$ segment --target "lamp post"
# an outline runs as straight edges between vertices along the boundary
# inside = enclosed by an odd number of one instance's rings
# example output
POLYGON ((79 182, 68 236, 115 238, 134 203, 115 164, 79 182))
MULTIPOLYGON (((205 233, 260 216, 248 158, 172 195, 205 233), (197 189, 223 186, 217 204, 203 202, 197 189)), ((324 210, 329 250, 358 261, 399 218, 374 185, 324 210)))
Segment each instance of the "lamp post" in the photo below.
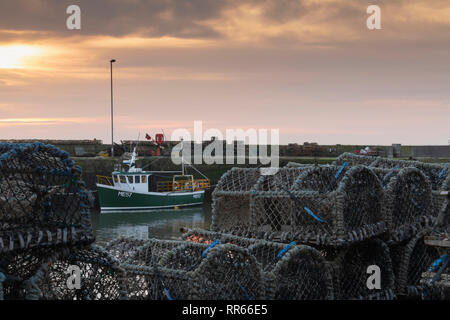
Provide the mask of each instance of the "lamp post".
POLYGON ((112 68, 112 64, 117 61, 115 59, 111 59, 110 61, 110 65, 111 83, 111 157, 114 157, 114 141, 113 136, 114 138, 113 131, 113 85, 112 68))

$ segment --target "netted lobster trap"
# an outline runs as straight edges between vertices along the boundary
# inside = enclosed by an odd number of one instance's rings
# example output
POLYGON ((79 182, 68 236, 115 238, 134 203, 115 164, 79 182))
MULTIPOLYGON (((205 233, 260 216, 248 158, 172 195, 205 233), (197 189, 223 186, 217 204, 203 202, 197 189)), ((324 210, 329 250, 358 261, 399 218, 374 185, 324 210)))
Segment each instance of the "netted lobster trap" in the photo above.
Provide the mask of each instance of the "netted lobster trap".
POLYGON ((360 241, 380 234, 386 231, 385 211, 381 208, 384 195, 382 186, 378 178, 369 168, 362 166, 349 167, 345 165, 340 166, 316 166, 303 170, 298 177, 290 190, 286 189, 270 192, 256 192, 251 195, 251 229, 255 237, 284 242, 295 241, 302 243, 311 243, 317 245, 341 245, 347 242, 360 241))
POLYGON ((432 190, 441 190, 444 182, 450 174, 449 166, 448 164, 432 163, 426 163, 415 160, 397 160, 385 158, 379 158, 370 165, 373 167, 387 169, 400 169, 409 167, 413 167, 418 169, 422 171, 429 179, 431 184, 432 190))
POLYGON ((443 191, 448 190, 450 183, 450 175, 449 164, 425 163, 417 161, 405 160, 395 160, 383 158, 380 158, 371 165, 372 167, 383 168, 393 170, 398 170, 403 168, 412 167, 419 169, 428 178, 432 191, 432 206, 431 213, 435 218, 439 215, 445 205, 445 199, 440 196, 440 192, 443 191))
POLYGON ((4 299, 11 300, 19 299, 36 300, 102 300, 125 299, 127 295, 122 284, 123 273, 117 261, 101 248, 89 245, 75 248, 65 247, 46 249, 34 249, 12 256, 8 259, 4 259, 1 273, 5 279, 3 283, 4 299))
POLYGON ((411 240, 400 243, 390 245, 390 252, 396 278, 396 291, 397 295, 403 295, 411 297, 418 297, 422 291, 422 286, 420 285, 420 281, 422 273, 425 272, 434 261, 439 258, 439 253, 436 248, 425 245, 424 238, 431 230, 422 230, 413 238, 411 240))
POLYGON ((303 245, 297 246, 295 242, 288 244, 284 244, 258 240, 255 244, 251 245, 248 250, 259 262, 263 271, 266 289, 266 299, 285 300, 330 300, 334 299, 334 286, 331 265, 325 261, 324 257, 321 252, 309 246, 303 245))
POLYGON ((93 245, 89 246, 73 248, 69 250, 64 250, 58 255, 54 257, 41 267, 33 278, 28 280, 32 289, 27 294, 27 299, 55 300, 110 300, 127 299, 127 294, 123 279, 124 273, 120 266, 118 261, 102 248, 97 246, 93 245), (74 278, 69 279, 70 275, 74 278), (68 284, 72 281, 72 285, 68 284))
POLYGON ((175 290, 180 286, 186 285, 188 278, 182 273, 158 266, 159 260, 168 252, 184 244, 184 241, 151 239, 145 240, 139 240, 132 238, 122 238, 111 242, 106 245, 107 250, 113 255, 128 251, 125 257, 121 259, 121 266, 125 272, 124 282, 129 300, 158 300, 180 298, 175 290), (172 293, 166 287, 166 283, 172 288, 172 293))
POLYGON ((347 152, 340 154, 340 156, 331 164, 335 165, 340 166, 344 164, 345 163, 347 163, 352 166, 358 165, 362 165, 369 166, 376 161, 379 157, 363 155, 358 155, 353 153, 347 152))
POLYGON ((334 291, 331 265, 325 261, 323 253, 309 246, 292 243, 288 244, 277 243, 263 240, 236 236, 235 235, 209 231, 205 230, 194 229, 183 234, 182 238, 188 241, 196 243, 200 242, 209 244, 215 241, 237 245, 248 249, 249 253, 253 255, 259 263, 264 275, 265 289, 265 299, 294 300, 327 300, 335 298, 334 291))
POLYGON ((261 174, 260 169, 256 168, 239 168, 235 167, 225 173, 221 178, 212 194, 212 216, 211 229, 221 231, 233 230, 236 233, 245 235, 248 229, 248 225, 250 220, 250 202, 249 200, 252 187, 254 186, 261 174))
POLYGON ((0 282, 2 283, 0 293, 0 300, 22 300, 26 298, 29 288, 25 285, 29 279, 33 277, 41 267, 43 264, 47 264, 53 256, 57 255, 60 249, 56 249, 53 247, 43 247, 24 250, 17 252, 6 251, 0 255, 0 282))
POLYGON ((14 144, 2 143, 0 148, 0 251, 4 252, 60 244, 87 244, 94 241, 91 224, 89 208, 90 207, 89 198, 84 183, 80 180, 81 168, 75 165, 67 153, 51 145, 45 145, 41 143, 23 144, 14 144))
POLYGON ((261 271, 255 259, 243 248, 229 244, 218 244, 214 242, 210 244, 159 240, 155 240, 139 248, 137 255, 122 266, 126 273, 128 294, 130 299, 161 299, 176 300, 197 299, 210 300, 233 299, 262 299, 264 295, 264 289, 261 271))
POLYGON ((386 220, 389 232, 390 239, 396 242, 400 242, 411 238, 421 230, 432 226, 437 222, 433 212, 433 205, 431 185, 428 179, 420 169, 410 167, 399 169, 382 169, 374 168, 373 170, 378 176, 383 185, 385 192, 385 196, 383 206, 386 213, 386 220))
POLYGON ((395 280, 389 248, 384 242, 377 238, 373 238, 360 242, 352 244, 343 248, 329 248, 325 249, 325 256, 327 260, 331 262, 334 271, 335 293, 338 299, 343 300, 363 299, 366 300, 391 300, 396 298, 395 291, 395 280), (380 287, 369 287, 368 284, 370 275, 379 267, 380 287))

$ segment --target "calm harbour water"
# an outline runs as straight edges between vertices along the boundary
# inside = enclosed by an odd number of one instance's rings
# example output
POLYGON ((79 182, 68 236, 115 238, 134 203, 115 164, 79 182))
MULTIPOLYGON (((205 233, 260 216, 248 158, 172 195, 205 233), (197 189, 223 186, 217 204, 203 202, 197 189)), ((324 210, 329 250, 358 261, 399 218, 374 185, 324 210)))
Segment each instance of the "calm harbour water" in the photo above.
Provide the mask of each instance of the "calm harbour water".
POLYGON ((182 233, 180 231, 181 228, 198 228, 209 229, 211 221, 211 207, 210 203, 205 203, 204 205, 190 208, 157 210, 145 212, 133 213, 101 213, 98 211, 91 211, 92 219, 94 230, 96 237, 96 243, 103 244, 120 236, 133 237, 141 239, 155 238, 162 239, 179 239, 182 233))

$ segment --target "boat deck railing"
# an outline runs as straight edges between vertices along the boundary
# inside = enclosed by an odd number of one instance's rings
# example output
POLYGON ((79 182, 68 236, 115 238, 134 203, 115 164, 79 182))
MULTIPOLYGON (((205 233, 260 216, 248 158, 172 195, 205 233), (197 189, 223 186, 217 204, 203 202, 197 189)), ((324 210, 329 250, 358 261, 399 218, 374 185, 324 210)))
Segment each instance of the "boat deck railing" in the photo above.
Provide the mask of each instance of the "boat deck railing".
POLYGON ((107 176, 97 175, 96 174, 97 179, 97 183, 100 184, 106 185, 113 186, 112 178, 107 176))
MULTIPOLYGON (((204 190, 210 188, 210 180, 206 179, 199 179, 195 180, 163 181, 157 182, 156 188, 156 192, 171 192, 192 191, 199 191, 204 190)), ((114 186, 112 179, 112 177, 104 176, 100 175, 96 175, 97 179, 97 183, 100 184, 110 186, 114 186)))
POLYGON ((210 188, 210 180, 206 179, 199 179, 192 181, 161 181, 157 182, 156 191, 159 192, 169 192, 190 191, 199 191, 204 190, 210 188))

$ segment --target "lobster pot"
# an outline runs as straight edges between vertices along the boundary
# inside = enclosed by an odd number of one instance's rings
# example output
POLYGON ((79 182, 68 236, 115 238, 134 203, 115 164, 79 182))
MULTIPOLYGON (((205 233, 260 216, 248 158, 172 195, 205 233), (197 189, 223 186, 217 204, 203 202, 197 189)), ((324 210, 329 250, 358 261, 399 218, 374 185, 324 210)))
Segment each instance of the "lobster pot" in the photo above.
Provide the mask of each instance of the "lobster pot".
MULTIPOLYGON (((127 294, 125 289, 123 280, 124 274, 117 261, 102 248, 95 246, 86 246, 88 247, 75 249, 64 253, 57 257, 50 260, 48 264, 43 264, 41 269, 37 272, 33 279, 28 280, 31 284, 35 283, 27 296, 28 299, 59 300, 109 300, 126 299, 127 294), (80 276, 79 289, 77 286, 71 287, 68 286, 68 278, 71 272, 75 272, 75 277, 78 270, 80 271, 80 276)), ((76 281, 72 284, 77 285, 76 281)))
POLYGON ((378 158, 371 166, 385 169, 396 170, 409 167, 413 167, 419 169, 428 179, 431 186, 432 194, 432 207, 429 213, 436 218, 442 211, 445 204, 445 199, 439 195, 441 191, 448 189, 450 178, 450 170, 448 164, 443 165, 435 163, 424 163, 417 161, 398 160, 394 160, 383 158, 378 158))
POLYGON ((269 240, 296 241, 321 245, 358 241, 377 235, 385 231, 385 217, 382 209, 383 191, 380 181, 374 173, 368 167, 356 166, 351 168, 331 166, 318 166, 303 171, 298 177, 290 191, 259 194, 252 196, 252 228, 258 238, 262 237, 269 240))
POLYGON ((63 244, 87 244, 94 241, 91 225, 88 194, 82 181, 80 180, 81 168, 75 165, 66 152, 60 150, 53 146, 39 143, 31 144, 0 144, 0 250, 4 252, 43 246, 63 244))
POLYGON ((257 168, 239 168, 235 167, 224 174, 219 181, 212 195, 212 218, 211 229, 215 231, 221 231, 225 232, 232 230, 240 234, 245 235, 249 224, 249 203, 250 191, 257 181, 260 175, 260 170, 257 168))
POLYGON ((426 246, 424 242, 424 237, 429 231, 423 230, 410 240, 400 244, 391 245, 390 249, 396 280, 396 291, 398 295, 417 296, 421 294, 422 289, 420 282, 422 273, 427 271, 427 270, 435 260, 439 258, 439 254, 436 248, 430 246, 426 246))
POLYGON ((202 244, 187 243, 186 245, 177 248, 167 253, 160 261, 160 265, 168 269, 181 271, 185 273, 189 279, 189 283, 184 286, 183 290, 187 291, 186 296, 190 299, 213 300, 245 300, 262 299, 264 296, 264 286, 262 273, 260 267, 255 258, 242 248, 231 244, 220 244, 213 247, 202 244))
POLYGON ((385 193, 384 206, 386 213, 386 219, 391 239, 397 242, 410 239, 414 236, 421 230, 430 226, 434 223, 435 219, 432 213, 432 192, 429 180, 421 170, 410 167, 397 170, 378 169, 374 169, 384 186, 385 193))
POLYGON ((24 284, 37 273, 43 264, 47 264, 53 256, 60 254, 61 250, 60 248, 47 248, 44 247, 32 249, 24 250, 17 252, 5 252, 0 255, 0 300, 22 300, 26 298, 29 288, 26 288, 24 284))
POLYGON ((138 249, 139 253, 130 262, 122 265, 126 273, 127 291, 130 299, 135 300, 183 300, 190 299, 192 294, 191 283, 191 279, 187 273, 186 268, 182 268, 183 264, 187 266, 194 263, 192 260, 199 255, 195 249, 201 253, 209 245, 199 245, 186 248, 186 242, 181 242, 160 240, 151 242, 138 249), (173 255, 172 250, 177 253, 182 250, 183 254, 177 259, 170 261, 163 260, 161 265, 159 261, 168 254, 173 255), (160 249, 164 248, 165 253, 160 249))
POLYGON ((321 253, 312 247, 306 246, 285 245, 283 244, 264 241, 259 241, 248 248, 250 254, 254 255, 263 268, 263 272, 266 288, 266 299, 287 300, 329 300, 334 298, 333 282, 330 265, 325 260, 321 253))
POLYGON ((365 299, 388 300, 395 298, 394 289, 395 283, 391 260, 388 246, 382 241, 378 239, 371 239, 352 244, 347 248, 338 250, 333 261, 333 266, 336 273, 336 292, 338 299, 344 300, 353 299, 365 299), (367 285, 368 279, 371 275, 368 271, 369 266, 378 266, 380 269, 380 289, 369 289, 367 285))
POLYGON ((171 250, 186 243, 183 241, 159 240, 155 239, 139 240, 132 238, 126 238, 119 240, 115 240, 109 243, 106 248, 112 255, 124 253, 125 257, 121 261, 121 265, 126 273, 124 280, 129 299, 136 300, 150 299, 153 300, 170 299, 169 293, 164 291, 164 287, 161 287, 162 283, 172 283, 171 287, 178 287, 182 288, 182 284, 186 283, 186 277, 170 270, 158 267, 158 263, 162 256, 171 250))
POLYGON ((340 154, 340 156, 331 164, 335 165, 340 166, 344 164, 345 162, 351 165, 351 166, 360 165, 370 166, 378 157, 362 155, 358 155, 353 153, 347 152, 340 154))
POLYGON ((419 161, 403 160, 395 160, 384 158, 379 158, 371 164, 371 167, 390 169, 394 168, 399 169, 410 167, 416 168, 422 171, 429 180, 431 184, 432 190, 441 190, 444 182, 450 174, 450 170, 448 164, 428 163, 424 163, 419 161))

